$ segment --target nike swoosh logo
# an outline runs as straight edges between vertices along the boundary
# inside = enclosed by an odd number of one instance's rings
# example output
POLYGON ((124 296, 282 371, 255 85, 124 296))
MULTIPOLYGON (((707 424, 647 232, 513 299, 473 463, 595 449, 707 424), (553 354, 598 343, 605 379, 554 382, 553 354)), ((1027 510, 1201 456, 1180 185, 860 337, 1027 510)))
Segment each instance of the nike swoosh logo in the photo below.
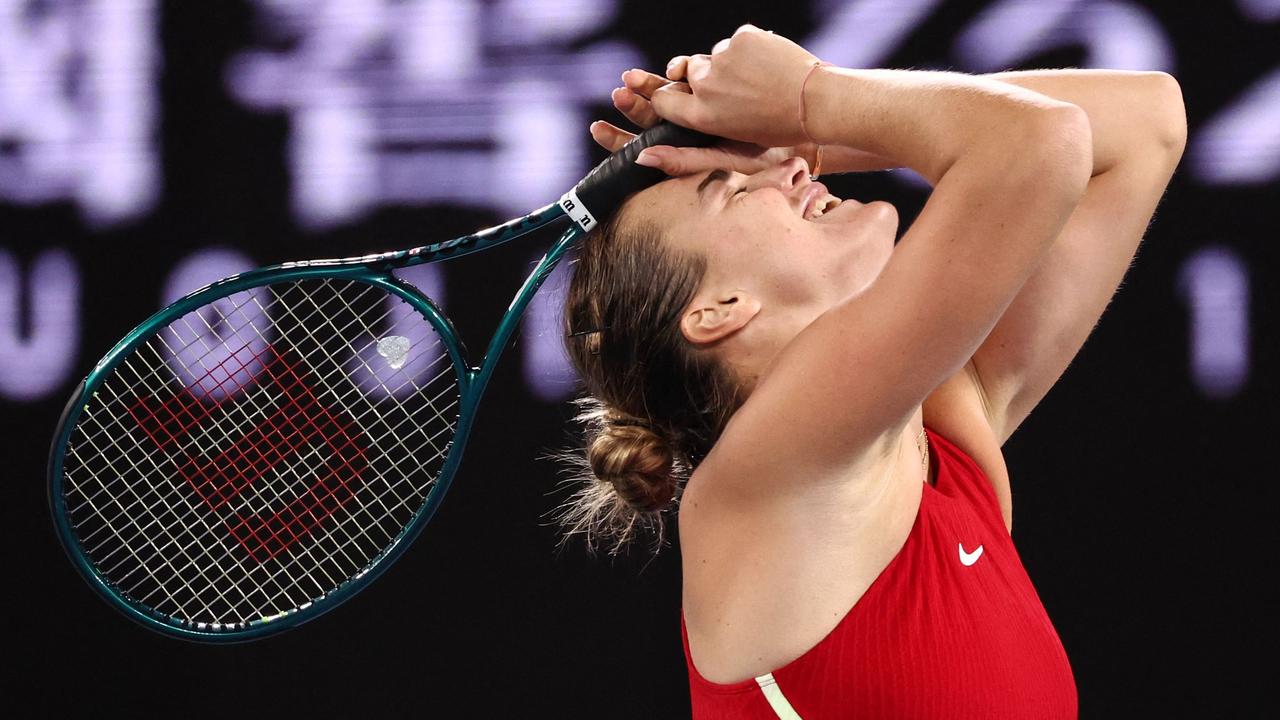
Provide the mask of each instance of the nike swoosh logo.
POLYGON ((962 544, 958 543, 959 559, 963 566, 972 566, 979 558, 982 554, 984 549, 982 545, 979 545, 976 550, 971 553, 966 552, 962 544))

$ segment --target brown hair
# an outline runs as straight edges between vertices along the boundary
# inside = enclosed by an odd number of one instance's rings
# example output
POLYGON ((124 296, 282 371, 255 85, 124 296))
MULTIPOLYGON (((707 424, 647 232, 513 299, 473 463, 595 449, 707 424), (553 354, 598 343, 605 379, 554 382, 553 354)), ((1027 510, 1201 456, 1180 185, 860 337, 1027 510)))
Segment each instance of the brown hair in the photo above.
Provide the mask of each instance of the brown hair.
POLYGON ((626 219, 625 208, 585 237, 580 246, 565 304, 566 347, 587 394, 577 401, 585 435, 585 457, 576 456, 580 486, 559 515, 567 536, 582 535, 593 552, 602 541, 614 555, 639 531, 653 531, 658 548, 662 544, 663 512, 671 508, 681 483, 709 451, 741 401, 737 384, 709 349, 699 348, 686 341, 680 328, 681 317, 702 282, 707 266, 705 257, 671 249, 663 244, 660 230, 650 221, 626 219))

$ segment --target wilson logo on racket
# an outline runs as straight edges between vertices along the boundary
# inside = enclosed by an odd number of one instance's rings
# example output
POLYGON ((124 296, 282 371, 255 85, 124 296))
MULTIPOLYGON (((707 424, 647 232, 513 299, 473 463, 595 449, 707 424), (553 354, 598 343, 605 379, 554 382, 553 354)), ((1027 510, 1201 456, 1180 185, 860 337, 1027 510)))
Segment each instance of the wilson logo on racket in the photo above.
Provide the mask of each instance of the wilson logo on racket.
MULTIPOLYGON (((199 427, 216 413, 225 413, 224 405, 256 401, 244 398, 229 399, 237 393, 227 393, 221 401, 202 400, 186 389, 163 400, 151 395, 139 396, 129 409, 131 416, 159 449, 184 448, 175 460, 179 474, 254 561, 264 562, 304 538, 351 499, 368 464, 363 434, 349 416, 322 403, 309 383, 306 368, 300 358, 283 356, 268 344, 262 354, 251 359, 263 365, 254 381, 260 386, 271 385, 276 392, 274 408, 262 411, 262 419, 239 435, 230 446, 206 454, 201 448, 199 427), (254 511, 250 506, 257 493, 247 491, 269 474, 301 474, 311 472, 314 481, 282 508, 254 511)), ((239 367, 224 367, 243 355, 238 351, 206 373, 206 377, 236 378, 239 367)))
POLYGON ((571 190, 560 198, 559 204, 566 214, 585 231, 590 231, 596 226, 597 220, 578 197, 575 190, 571 190))

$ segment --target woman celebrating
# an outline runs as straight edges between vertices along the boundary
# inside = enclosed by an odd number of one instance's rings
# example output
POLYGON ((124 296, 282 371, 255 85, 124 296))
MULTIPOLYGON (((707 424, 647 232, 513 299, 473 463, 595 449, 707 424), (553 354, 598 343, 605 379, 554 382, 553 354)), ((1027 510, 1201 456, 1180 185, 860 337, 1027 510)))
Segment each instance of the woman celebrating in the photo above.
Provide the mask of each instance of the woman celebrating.
MULTIPOLYGON (((570 529, 617 543, 679 501, 685 643, 694 718, 852 717, 1055 718, 1076 716, 1076 690, 1067 657, 1011 542, 1011 493, 1001 447, 1068 365, 1114 293, 1183 150, 1186 123, 1178 85, 1165 74, 1046 70, 976 77, 953 73, 833 68, 781 37, 746 25, 708 55, 675 58, 664 77, 629 70, 613 102, 642 128, 663 119, 732 140, 716 149, 649 148, 638 160, 679 176, 638 193, 582 245, 567 299, 568 350, 586 385, 590 478, 566 514, 570 529), (838 200, 810 175, 908 166, 935 186, 926 206, 896 247, 897 213, 889 203, 838 200)), ((631 134, 597 122, 592 135, 609 150, 623 145, 631 134)))

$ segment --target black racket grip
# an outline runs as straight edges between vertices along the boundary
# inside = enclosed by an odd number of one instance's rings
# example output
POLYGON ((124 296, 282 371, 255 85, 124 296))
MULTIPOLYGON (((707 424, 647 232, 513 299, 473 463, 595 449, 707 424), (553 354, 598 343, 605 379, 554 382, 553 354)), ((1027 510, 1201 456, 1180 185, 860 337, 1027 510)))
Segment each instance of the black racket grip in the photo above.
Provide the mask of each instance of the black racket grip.
POLYGON ((586 177, 560 199, 559 203, 569 217, 585 231, 589 231, 612 215, 631 194, 653 185, 667 177, 662 170, 635 164, 635 159, 643 149, 656 145, 666 145, 682 147, 707 147, 715 143, 719 138, 666 122, 662 122, 638 135, 595 167, 586 177))

